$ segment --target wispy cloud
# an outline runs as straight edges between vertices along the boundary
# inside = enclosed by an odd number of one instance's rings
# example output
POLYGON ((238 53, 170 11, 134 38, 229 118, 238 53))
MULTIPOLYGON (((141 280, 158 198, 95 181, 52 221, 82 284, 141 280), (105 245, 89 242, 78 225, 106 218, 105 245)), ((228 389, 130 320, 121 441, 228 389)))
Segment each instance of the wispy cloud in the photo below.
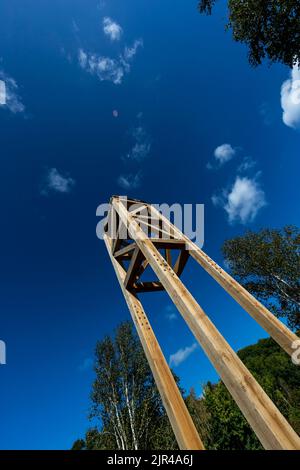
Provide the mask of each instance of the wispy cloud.
POLYGON ((290 78, 284 82, 281 88, 281 104, 283 111, 283 122, 288 126, 295 129, 300 128, 300 70, 297 63, 292 69, 290 78))
POLYGON ((169 365, 172 366, 177 366, 184 362, 195 350, 197 348, 197 344, 193 343, 192 345, 185 348, 181 348, 175 353, 170 355, 169 361, 169 365))
POLYGON ((118 182, 119 186, 126 190, 135 189, 139 188, 141 185, 141 173, 139 172, 136 174, 132 174, 120 175, 118 179, 118 182))
POLYGON ((127 45, 124 50, 123 57, 125 61, 129 61, 136 55, 138 48, 143 46, 143 40, 141 39, 136 39, 131 47, 127 47, 127 45))
POLYGON ((102 81, 109 81, 117 85, 121 84, 125 75, 129 73, 131 69, 131 63, 136 53, 139 46, 142 46, 142 42, 140 39, 139 45, 130 50, 135 50, 130 54, 126 53, 127 48, 125 48, 124 54, 122 54, 117 58, 112 58, 100 55, 88 53, 82 49, 79 49, 78 54, 78 60, 80 67, 93 75, 95 75, 102 81))
POLYGON ((165 310, 165 317, 170 321, 172 321, 178 318, 178 316, 175 309, 173 305, 168 305, 165 310))
POLYGON ((274 113, 269 103, 265 102, 261 104, 259 108, 259 112, 262 118, 263 122, 266 126, 271 126, 274 120, 274 113))
POLYGON ((130 160, 140 162, 147 158, 150 152, 151 148, 151 143, 148 134, 142 126, 139 126, 133 129, 132 136, 134 140, 134 143, 130 151, 123 158, 123 160, 130 160))
POLYGON ((219 168, 226 163, 232 159, 233 159, 236 154, 236 149, 233 148, 231 144, 226 143, 217 147, 214 151, 214 161, 210 162, 206 165, 207 169, 211 169, 210 170, 219 168))
POLYGON ((121 63, 117 60, 102 56, 98 56, 94 54, 89 54, 81 49, 79 51, 79 63, 81 67, 90 73, 96 75, 102 81, 108 81, 112 82, 116 85, 121 84, 125 73, 125 70, 121 63))
POLYGON ((214 156, 219 163, 223 164, 229 161, 234 157, 236 152, 234 148, 229 144, 225 143, 217 147, 214 152, 214 156))
POLYGON ((247 172, 255 167, 257 162, 251 157, 249 156, 245 156, 247 157, 244 157, 241 163, 238 167, 238 172, 241 173, 247 172))
POLYGON ((103 28, 104 34, 108 36, 109 37, 111 41, 116 41, 120 40, 123 31, 120 25, 109 17, 105 17, 103 20, 103 28))
POLYGON ((242 177, 237 176, 233 185, 229 191, 223 190, 221 196, 213 195, 212 200, 213 204, 224 208, 228 215, 229 223, 239 222, 240 223, 245 224, 254 220, 260 209, 266 205, 265 194, 255 178, 242 177))
POLYGON ((49 192, 68 193, 72 190, 75 184, 74 179, 69 176, 64 176, 58 172, 57 168, 52 168, 48 171, 41 193, 46 196, 49 192))
POLYGON ((15 114, 19 113, 23 113, 25 111, 25 107, 18 93, 19 88, 15 80, 4 73, 3 69, 0 73, 0 79, 2 82, 0 88, 0 107, 6 108, 15 114))

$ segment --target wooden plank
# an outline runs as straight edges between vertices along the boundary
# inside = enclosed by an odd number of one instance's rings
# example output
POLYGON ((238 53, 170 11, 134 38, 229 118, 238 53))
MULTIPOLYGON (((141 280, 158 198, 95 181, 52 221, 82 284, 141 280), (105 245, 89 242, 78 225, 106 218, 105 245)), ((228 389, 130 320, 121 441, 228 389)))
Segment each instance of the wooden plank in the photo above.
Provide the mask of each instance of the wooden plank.
POLYGON ((264 447, 271 450, 300 450, 300 438, 274 404, 217 329, 173 270, 167 263, 133 218, 128 213, 125 208, 116 201, 112 202, 124 224, 128 224, 131 237, 135 240, 137 244, 171 298, 217 371, 225 385, 264 447))
MULTIPOLYGON (((205 270, 209 274, 231 295, 274 340, 291 356, 295 352, 292 347, 293 343, 299 339, 293 332, 278 319, 264 306, 242 286, 231 276, 216 263, 202 250, 194 243, 187 238, 177 227, 173 226, 177 237, 182 237, 186 242, 187 249, 189 249, 190 254, 205 270)), ((170 223, 167 218, 161 215, 165 223, 170 223)), ((160 214, 153 206, 152 208, 154 213, 160 214)))
POLYGON ((146 259, 144 259, 141 264, 139 269, 137 270, 136 277, 137 281, 139 279, 147 267, 149 263, 148 262, 146 259))
POLYGON ((186 242, 182 240, 174 239, 167 239, 155 238, 151 238, 152 243, 157 247, 159 248, 176 249, 181 249, 185 248, 186 244, 186 242))
POLYGON ((174 269, 174 271, 180 278, 180 276, 182 273, 189 258, 189 251, 185 249, 182 249, 180 252, 176 262, 173 269, 174 269))
POLYGON ((114 253, 115 258, 128 258, 128 254, 129 256, 135 249, 137 244, 133 243, 129 245, 128 245, 114 253))
POLYGON ((179 390, 154 333, 141 303, 138 298, 124 287, 126 272, 112 255, 112 244, 110 239, 105 234, 104 239, 112 263, 138 334, 161 397, 177 441, 181 450, 202 450, 204 447, 192 420, 179 390))
POLYGON ((134 292, 152 292, 161 291, 165 290, 163 286, 160 282, 152 282, 148 281, 146 282, 140 282, 135 284, 134 288, 134 292))
POLYGON ((144 257, 143 253, 140 250, 138 246, 136 246, 132 256, 128 270, 125 278, 124 285, 126 289, 131 289, 136 280, 137 272, 139 268, 144 257))

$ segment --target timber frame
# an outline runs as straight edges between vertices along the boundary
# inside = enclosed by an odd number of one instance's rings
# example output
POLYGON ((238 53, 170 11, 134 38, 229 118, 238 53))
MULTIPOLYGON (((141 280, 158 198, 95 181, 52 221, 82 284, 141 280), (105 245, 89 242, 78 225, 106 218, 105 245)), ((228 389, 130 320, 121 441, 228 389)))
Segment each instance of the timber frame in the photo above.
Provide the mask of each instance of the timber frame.
POLYGON ((155 380, 180 449, 193 450, 203 450, 204 446, 198 434, 141 303, 138 294, 165 290, 169 295, 218 373, 223 382, 265 449, 274 450, 300 450, 300 438, 274 404, 217 329, 180 279, 182 273, 190 256, 195 259, 269 334, 290 356, 294 351, 291 344, 299 338, 281 322, 236 281, 211 259, 153 206, 146 202, 119 196, 112 196, 110 203, 110 211, 105 229, 104 240, 112 263, 155 380), (149 266, 156 275, 158 280, 142 281, 141 276, 149 266), (175 263, 173 259, 175 250, 178 254, 175 263))

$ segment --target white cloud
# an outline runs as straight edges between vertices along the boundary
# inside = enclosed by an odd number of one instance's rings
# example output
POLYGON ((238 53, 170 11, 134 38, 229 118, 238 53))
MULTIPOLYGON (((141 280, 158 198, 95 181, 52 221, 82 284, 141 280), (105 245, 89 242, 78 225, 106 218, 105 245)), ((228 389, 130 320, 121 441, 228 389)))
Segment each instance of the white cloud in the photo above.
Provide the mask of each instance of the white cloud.
POLYGON ((110 81, 117 85, 122 83, 122 81, 125 71, 122 65, 120 65, 119 61, 110 58, 87 53, 80 48, 78 57, 79 63, 81 67, 89 72, 89 73, 97 75, 101 81, 110 81))
POLYGON ((243 177, 237 176, 234 184, 229 192, 224 191, 221 196, 213 195, 212 200, 213 204, 222 206, 228 214, 229 223, 238 222, 244 224, 253 221, 260 209, 266 205, 265 194, 255 179, 251 179, 247 177, 243 177))
POLYGON ((165 317, 170 321, 172 321, 178 318, 178 316, 173 305, 168 305, 170 306, 167 306, 165 310, 166 310, 165 317))
POLYGON ((120 40, 123 31, 120 25, 108 17, 105 17, 103 21, 103 30, 106 36, 107 35, 112 41, 116 41, 120 40))
POLYGON ((4 81, 2 80, 0 80, 0 105, 5 105, 6 103, 6 85, 4 81))
POLYGON ((15 80, 7 75, 2 71, 0 71, 0 77, 2 84, 0 90, 0 107, 5 107, 15 114, 18 113, 22 113, 25 111, 25 107, 21 100, 20 96, 18 94, 18 86, 15 80))
POLYGON ((137 39, 136 41, 135 39, 133 46, 131 47, 127 47, 126 45, 123 55, 123 57, 125 60, 126 61, 130 60, 136 55, 138 48, 143 46, 143 40, 141 39, 137 39))
POLYGON ((137 189, 141 184, 141 174, 139 173, 136 174, 120 175, 118 179, 118 184, 124 189, 128 190, 133 189, 137 189))
POLYGON ((234 148, 229 144, 222 144, 215 149, 214 154, 215 157, 220 164, 223 164, 227 162, 232 159, 235 155, 236 152, 234 148))
POLYGON ((50 191, 61 193, 69 193, 75 185, 75 181, 70 177, 61 175, 56 168, 51 168, 46 176, 46 180, 45 185, 42 191, 42 194, 46 195, 50 191))
POLYGON ((175 366, 175 367, 179 365, 183 362, 194 352, 197 347, 197 343, 194 343, 190 346, 185 348, 181 348, 175 353, 171 355, 170 354, 169 362, 170 366, 175 366))
POLYGON ((142 126, 138 126, 132 131, 132 136, 134 140, 134 144, 129 152, 123 158, 123 160, 131 160, 135 161, 140 162, 147 158, 150 152, 151 148, 151 143, 149 138, 145 130, 142 126))
POLYGON ((91 54, 87 52, 82 49, 79 50, 78 55, 78 59, 80 67, 92 74, 97 75, 100 81, 109 81, 117 85, 121 84, 125 75, 130 72, 131 66, 130 62, 133 58, 135 54, 138 47, 138 45, 135 50, 135 53, 130 55, 126 54, 126 47, 125 50, 124 55, 120 54, 119 58, 115 59, 95 54, 91 54))
POLYGON ((243 173, 241 172, 246 172, 250 170, 255 167, 256 163, 256 162, 252 157, 248 156, 247 156, 243 158, 242 162, 239 166, 238 168, 238 172, 243 173))
POLYGON ((283 122, 288 126, 295 129, 300 127, 300 70, 297 63, 293 68, 291 72, 291 77, 282 84, 281 91, 281 104, 283 111, 283 122))

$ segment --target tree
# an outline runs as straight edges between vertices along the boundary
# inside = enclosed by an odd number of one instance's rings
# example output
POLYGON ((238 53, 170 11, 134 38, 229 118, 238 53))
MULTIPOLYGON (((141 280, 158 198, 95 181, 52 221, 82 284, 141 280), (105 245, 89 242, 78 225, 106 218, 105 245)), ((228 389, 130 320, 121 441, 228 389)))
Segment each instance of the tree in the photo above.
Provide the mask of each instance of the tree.
MULTIPOLYGON (((267 58, 272 62, 280 62, 291 67, 300 61, 300 0, 249 0, 245 1, 237 0, 228 0, 228 6, 229 16, 226 28, 232 30, 234 40, 246 44, 248 48, 249 62, 254 66, 261 64, 263 59, 267 58)), ((200 0, 199 5, 200 12, 210 15, 216 0, 200 0)))
POLYGON ((127 321, 118 327, 114 338, 108 337, 97 343, 95 368, 96 376, 93 386, 91 398, 93 403, 91 417, 100 422, 100 429, 92 428, 87 432, 85 442, 85 449, 113 449, 126 450, 149 449, 177 449, 176 440, 168 420, 150 369, 139 339, 133 331, 132 324, 127 321))
MULTIPOLYGON (((97 344, 96 353, 96 379, 93 386, 92 398, 94 405, 92 414, 100 421, 100 426, 91 428, 87 432, 84 439, 79 439, 73 443, 72 450, 102 450, 135 449, 136 440, 138 449, 161 450, 177 450, 178 447, 173 433, 139 341, 130 324, 126 323, 118 327, 115 338, 106 338, 97 344), (134 414, 133 431, 129 414, 134 414), (132 404, 127 404, 126 383, 128 390, 128 397, 132 404), (129 369, 124 373, 125 362, 129 369)), ((185 399, 189 411, 206 449, 234 450, 239 449, 248 450, 261 449, 261 445, 221 380, 216 384, 206 383, 202 397, 197 397, 193 388, 185 399)), ((300 368, 294 365, 287 354, 271 339, 263 339, 256 344, 245 348, 238 352, 239 356, 298 434, 300 434, 300 368)), ((175 375, 175 381, 180 381, 175 375)))
POLYGON ((211 436, 212 426, 211 415, 206 406, 203 397, 197 397, 196 393, 194 388, 191 388, 189 393, 185 399, 186 405, 192 418, 196 428, 204 444, 205 448, 210 448, 211 442, 211 436))
POLYGON ((249 231, 243 236, 225 241, 223 248, 224 256, 231 272, 245 288, 264 303, 278 317, 286 318, 289 326, 293 329, 300 328, 300 235, 298 227, 286 227, 280 230, 263 229, 257 233, 249 231))
MULTIPOLYGON (((202 398, 197 398, 193 392, 186 399, 191 415, 207 449, 228 450, 257 450, 263 448, 223 383, 221 381, 216 384, 206 383, 202 398)), ((292 363, 289 356, 270 338, 259 341, 255 344, 239 351, 238 355, 297 433, 300 434, 300 368, 292 363)))

